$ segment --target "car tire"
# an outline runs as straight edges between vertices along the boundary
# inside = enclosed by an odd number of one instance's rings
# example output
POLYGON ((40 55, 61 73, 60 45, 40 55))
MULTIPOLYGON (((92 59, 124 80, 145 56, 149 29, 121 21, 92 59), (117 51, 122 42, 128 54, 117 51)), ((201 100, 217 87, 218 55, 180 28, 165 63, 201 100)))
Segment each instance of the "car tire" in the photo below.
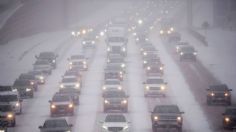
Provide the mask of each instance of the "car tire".
POLYGON ((152 132, 157 132, 157 128, 153 126, 152 127, 152 132))
POLYGON ((11 127, 15 127, 16 123, 15 118, 14 121, 11 123, 11 127))
POLYGON ((178 132, 182 132, 182 127, 179 127, 178 130, 178 132))

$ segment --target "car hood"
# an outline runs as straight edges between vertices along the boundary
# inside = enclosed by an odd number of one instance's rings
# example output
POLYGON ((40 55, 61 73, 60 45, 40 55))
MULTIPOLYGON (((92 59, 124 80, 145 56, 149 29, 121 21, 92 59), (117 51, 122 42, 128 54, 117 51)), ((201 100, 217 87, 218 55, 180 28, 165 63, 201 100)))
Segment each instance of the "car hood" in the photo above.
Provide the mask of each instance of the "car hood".
POLYGON ((72 102, 52 102, 52 104, 57 105, 68 105, 72 102))

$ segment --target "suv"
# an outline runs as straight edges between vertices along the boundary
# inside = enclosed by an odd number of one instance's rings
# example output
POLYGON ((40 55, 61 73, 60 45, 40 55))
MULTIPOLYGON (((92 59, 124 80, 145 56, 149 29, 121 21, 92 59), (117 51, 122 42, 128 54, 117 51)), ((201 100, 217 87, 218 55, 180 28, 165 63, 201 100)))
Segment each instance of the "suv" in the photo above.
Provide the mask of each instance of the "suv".
POLYGON ((45 121, 43 125, 44 126, 39 126, 40 132, 72 132, 71 126, 72 127, 73 125, 72 124, 68 124, 66 120, 67 119, 61 118, 56 118, 54 119, 49 119, 45 120, 45 121))
POLYGON ((16 114, 21 114, 22 112, 22 99, 20 99, 18 92, 8 91, 4 91, 6 92, 0 92, 0 102, 5 102, 11 104, 13 109, 16 114))
POLYGON ((186 46, 182 46, 179 51, 180 61, 185 60, 189 60, 187 59, 191 60, 196 61, 196 57, 197 53, 193 46, 187 45, 186 46))
POLYGON ((231 128, 235 129, 236 125, 236 106, 232 106, 230 107, 226 107, 225 112, 221 115, 223 115, 223 125, 224 129, 233 129, 231 128))
POLYGON ((124 112, 127 112, 128 110, 128 97, 124 91, 119 91, 116 90, 112 91, 108 91, 103 94, 104 102, 104 112, 107 112, 109 110, 120 110, 124 112))
POLYGON ((221 84, 217 85, 213 85, 209 86, 210 87, 206 90, 208 91, 207 98, 207 104, 210 105, 214 103, 217 104, 219 104, 223 103, 227 105, 231 105, 231 93, 232 89, 229 89, 227 85, 225 84, 221 84))
POLYGON ((57 55, 53 52, 42 52, 37 56, 36 54, 35 58, 38 60, 45 60, 49 61, 49 62, 54 69, 55 69, 57 65, 56 60, 58 56, 59 55, 57 55))
POLYGON ((23 74, 22 74, 17 78, 20 80, 25 80, 30 81, 30 83, 33 87, 36 92, 38 89, 38 81, 35 77, 34 75, 26 73, 23 74))
POLYGON ((53 100, 49 100, 50 106, 50 110, 51 116, 58 115, 63 115, 61 114, 66 115, 68 114, 73 115, 74 113, 74 107, 73 98, 72 100, 71 96, 63 94, 55 93, 52 99, 53 100))
POLYGON ((165 96, 166 88, 167 83, 165 82, 164 82, 163 78, 156 76, 158 77, 151 77, 147 78, 145 82, 143 82, 144 86, 144 93, 145 97, 152 96, 165 96))
POLYGON ((39 71, 50 75, 52 72, 52 70, 53 68, 48 60, 37 60, 33 65, 33 70, 35 71, 39 71))
POLYGON ((34 94, 34 89, 30 81, 28 80, 20 80, 18 79, 14 82, 13 87, 13 91, 18 91, 20 96, 20 98, 26 98, 28 97, 33 98, 34 94))
POLYGON ((123 90, 120 80, 116 79, 107 79, 104 81, 103 90, 105 92, 111 90, 123 90))
POLYGON ((74 55, 69 58, 68 59, 70 67, 71 70, 72 68, 73 67, 77 67, 81 70, 87 70, 88 69, 87 58, 86 59, 84 55, 74 55))
POLYGON ((3 124, 5 126, 9 126, 14 127, 16 123, 15 118, 15 114, 11 104, 7 103, 0 103, 0 124, 3 124))
POLYGON ((180 112, 179 107, 176 105, 156 105, 151 115, 152 125, 153 132, 157 132, 157 129, 160 128, 177 128, 179 132, 183 131, 182 130, 182 126, 183 122, 182 114, 185 112, 180 112))
POLYGON ((78 94, 76 89, 72 88, 64 88, 59 90, 59 94, 64 94, 69 95, 72 99, 74 104, 77 105, 79 104, 79 94, 78 94))
POLYGON ((126 117, 122 114, 110 114, 106 115, 106 116, 104 121, 101 121, 102 125, 101 126, 101 132, 129 132, 130 130, 130 122, 127 121, 126 117))
POLYGON ((62 78, 62 81, 60 83, 60 89, 67 88, 73 88, 77 90, 77 92, 81 93, 80 92, 81 86, 81 80, 80 80, 76 77, 69 77, 67 78, 62 78))
POLYGON ((31 71, 29 72, 28 73, 28 74, 33 75, 36 79, 39 85, 40 84, 45 84, 46 74, 45 74, 41 71, 31 71))

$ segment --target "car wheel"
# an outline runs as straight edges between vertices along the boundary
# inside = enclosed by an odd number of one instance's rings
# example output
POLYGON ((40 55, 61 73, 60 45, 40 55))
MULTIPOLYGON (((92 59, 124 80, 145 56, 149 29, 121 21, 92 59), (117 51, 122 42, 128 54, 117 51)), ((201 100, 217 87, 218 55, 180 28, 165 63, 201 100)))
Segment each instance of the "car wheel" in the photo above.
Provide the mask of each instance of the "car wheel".
POLYGON ((16 124, 15 119, 14 120, 11 124, 11 127, 15 127, 16 124))
POLYGON ((152 127, 152 132, 157 132, 157 128, 153 126, 152 127))
POLYGON ((182 132, 182 127, 179 127, 178 130, 178 132, 182 132))

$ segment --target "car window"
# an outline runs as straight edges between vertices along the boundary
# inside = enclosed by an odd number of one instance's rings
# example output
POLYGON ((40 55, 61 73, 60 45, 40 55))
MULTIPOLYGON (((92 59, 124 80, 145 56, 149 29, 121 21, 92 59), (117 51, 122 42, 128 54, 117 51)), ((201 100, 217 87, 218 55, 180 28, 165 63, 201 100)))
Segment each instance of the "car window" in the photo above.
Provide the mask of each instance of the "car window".
POLYGON ((178 107, 176 106, 158 106, 160 107, 155 107, 154 112, 161 113, 178 113, 179 111, 178 107))

